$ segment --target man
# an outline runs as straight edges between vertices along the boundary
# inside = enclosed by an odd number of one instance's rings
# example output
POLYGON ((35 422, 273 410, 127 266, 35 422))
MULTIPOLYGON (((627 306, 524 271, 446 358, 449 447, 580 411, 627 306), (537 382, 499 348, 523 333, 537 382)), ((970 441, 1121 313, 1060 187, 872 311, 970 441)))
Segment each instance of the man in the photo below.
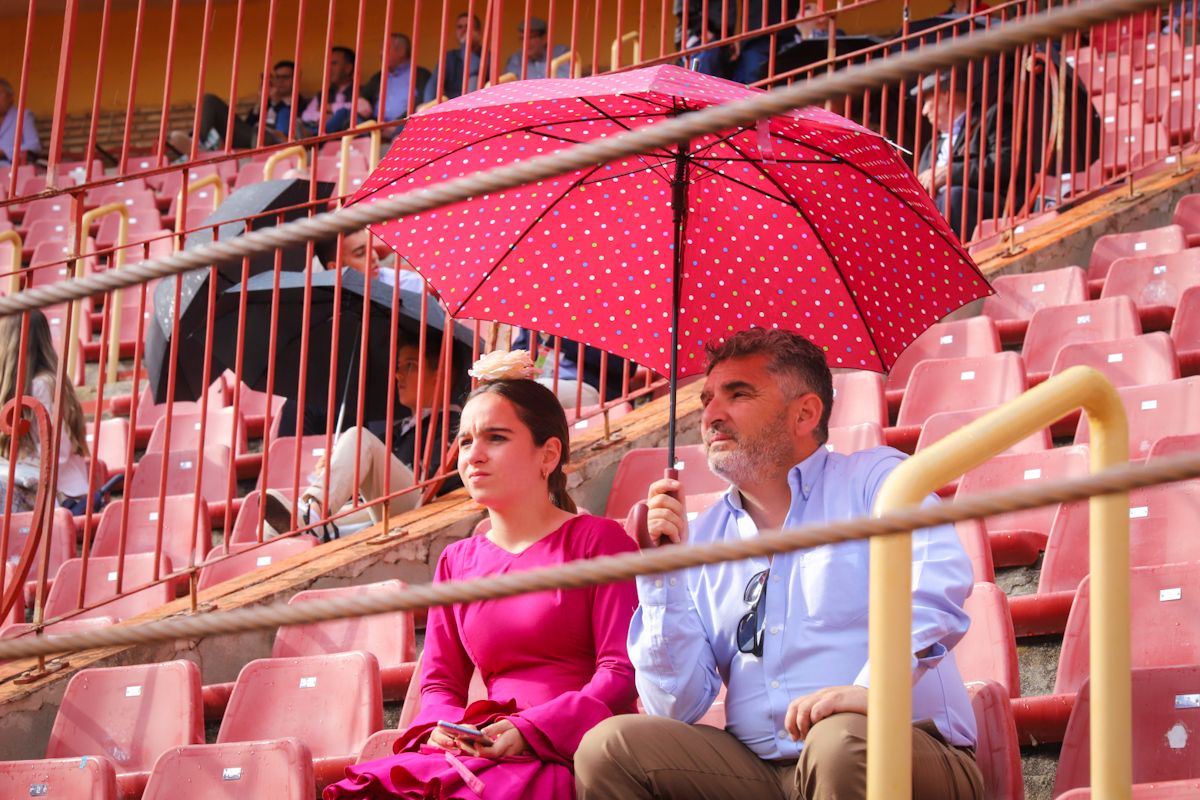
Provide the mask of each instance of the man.
MULTIPOLYGON (((801 14, 797 19, 796 29, 799 40, 828 39, 829 33, 828 18, 811 19, 821 12, 819 3, 810 1, 803 4, 801 14)), ((835 32, 835 37, 842 34, 838 28, 835 32)))
MULTIPOLYGON (((370 118, 372 111, 371 103, 363 96, 353 97, 353 87, 356 71, 354 50, 343 46, 336 46, 331 49, 328 69, 329 84, 324 96, 324 133, 343 131, 370 118), (356 118, 352 119, 351 112, 353 108, 356 118)), ((314 96, 305 109, 301 118, 311 136, 320 133, 323 100, 322 96, 314 96)))
POLYGON ((386 122, 400 120, 409 114, 410 83, 416 101, 420 100, 430 76, 430 71, 417 65, 414 71, 411 59, 411 41, 405 33, 391 33, 386 58, 387 75, 386 94, 381 97, 382 71, 375 73, 362 89, 362 95, 374 105, 375 116, 386 122))
MULTIPOLYGON (((504 71, 514 75, 519 79, 543 79, 549 77, 548 48, 548 27, 546 21, 535 16, 530 18, 527 45, 524 49, 528 59, 523 59, 521 50, 514 52, 507 60, 504 71)), ((556 67, 554 78, 569 78, 571 66, 568 60, 556 67)), ((567 53, 569 48, 562 44, 553 46, 551 60, 567 53)), ((522 20, 517 29, 522 38, 523 46, 525 41, 525 24, 522 20)))
MULTIPOLYGON (((699 56, 696 67, 698 71, 727 78, 740 83, 749 84, 764 78, 772 50, 773 38, 776 51, 794 42, 796 31, 793 27, 777 31, 773 36, 769 34, 738 40, 726 47, 709 49, 699 56)), ((738 11, 745 9, 744 25, 740 18, 737 25, 730 27, 728 35, 737 35, 746 32, 752 32, 800 17, 798 0, 746 0, 745 5, 735 0, 729 0, 738 11)))
MULTIPOLYGON (((257 146, 260 118, 264 124, 264 145, 270 145, 287 141, 295 124, 291 106, 295 66, 291 60, 282 60, 275 63, 270 74, 265 115, 261 114, 257 102, 244 118, 234 116, 232 136, 232 146, 237 149, 248 149, 257 146)), ((206 94, 202 100, 199 129, 201 138, 200 150, 209 151, 223 149, 229 116, 229 105, 216 95, 206 94)), ((190 155, 192 144, 191 131, 175 130, 168 135, 168 143, 182 155, 190 155)), ((303 106, 303 97, 298 103, 303 106)))
MULTIPOLYGON (((588 733, 575 756, 579 798, 762 798, 827 800, 865 797, 867 692, 868 541, 847 541, 795 552, 638 578, 639 608, 631 625, 629 646, 646 715, 613 717, 588 733), (723 683, 727 686, 725 730, 694 724, 709 709, 723 683)), ((821 350, 795 333, 752 328, 709 350, 708 372, 702 396, 701 431, 710 468, 733 484, 724 498, 689 524, 684 504, 667 494, 680 488, 676 481, 660 480, 650 488, 650 536, 655 542, 709 542, 750 538, 760 531, 869 516, 882 483, 904 456, 891 448, 877 448, 847 456, 828 452, 824 446, 832 402, 832 379, 821 350)), ((971 588, 971 567, 951 526, 913 533, 913 800, 981 799, 983 784, 972 754, 976 733, 971 706, 950 650, 969 626, 962 605, 971 588)))
POLYGON ((467 91, 478 89, 480 84, 480 58, 482 47, 482 28, 479 17, 462 13, 455 20, 455 35, 460 47, 447 50, 444 55, 444 76, 435 71, 427 83, 423 98, 423 102, 430 102, 439 98, 450 99, 460 96, 463 92, 464 73, 467 79, 467 91))
MULTIPOLYGON (((13 163, 16 147, 16 137, 18 118, 13 87, 6 79, 0 77, 0 165, 8 165, 13 163)), ((25 109, 20 122, 21 128, 20 150, 26 153, 38 153, 41 148, 32 111, 25 109)))
POLYGON ((992 217, 997 198, 1003 209, 1011 170, 1011 137, 1007 129, 1011 126, 1012 115, 1007 104, 997 101, 984 108, 981 87, 972 88, 966 71, 958 69, 927 76, 920 86, 911 90, 912 96, 923 95, 922 113, 934 128, 934 135, 926 144, 919 160, 917 177, 922 187, 932 195, 937 206, 961 240, 967 241, 979 220, 981 203, 983 218, 992 217), (981 123, 984 137, 981 144, 980 131, 981 123), (1006 129, 1001 131, 1001 119, 1006 129))

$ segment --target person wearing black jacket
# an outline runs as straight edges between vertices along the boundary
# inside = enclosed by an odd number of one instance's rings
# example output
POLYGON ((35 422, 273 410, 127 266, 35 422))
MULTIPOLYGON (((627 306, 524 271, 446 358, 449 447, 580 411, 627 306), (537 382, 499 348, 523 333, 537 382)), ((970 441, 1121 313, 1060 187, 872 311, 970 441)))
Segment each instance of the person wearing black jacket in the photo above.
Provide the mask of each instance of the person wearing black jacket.
POLYGON ((405 33, 395 32, 390 35, 386 59, 387 74, 386 95, 381 97, 381 85, 383 81, 383 71, 376 72, 362 88, 359 93, 372 104, 376 117, 387 123, 406 117, 412 111, 409 107, 410 85, 415 104, 420 102, 431 74, 429 70, 413 63, 411 57, 411 41, 405 33))

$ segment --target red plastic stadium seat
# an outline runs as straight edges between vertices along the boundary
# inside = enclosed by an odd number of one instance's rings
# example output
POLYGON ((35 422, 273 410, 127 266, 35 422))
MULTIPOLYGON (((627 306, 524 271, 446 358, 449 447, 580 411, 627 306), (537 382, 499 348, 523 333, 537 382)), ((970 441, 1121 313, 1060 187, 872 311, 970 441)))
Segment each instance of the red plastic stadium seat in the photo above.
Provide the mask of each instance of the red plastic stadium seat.
MULTIPOLYGON (((576 415, 574 407, 564 409, 571 431, 593 430, 604 427, 604 414, 598 405, 583 406, 576 415)), ((632 405, 628 403, 620 403, 607 408, 608 419, 610 423, 632 411, 632 405)))
MULTIPOLYGON (((1132 668, 1143 668, 1200 664, 1200 631, 1195 623, 1200 616, 1200 561, 1134 568, 1131 572, 1131 603, 1132 668)), ((1089 675, 1090 613, 1090 575, 1080 584, 1068 621, 1058 668, 1054 692, 1060 694, 1077 692, 1089 675)))
MULTIPOLYGON (((973 421, 993 411, 995 407, 984 407, 959 411, 947 411, 932 415, 925 421, 915 449, 919 451, 942 439, 973 421)), ((1051 448, 1052 444, 1049 428, 1042 430, 1018 442, 1008 449, 1005 453, 1024 453, 1044 451, 1051 448)))
POLYGON ((370 735, 383 728, 383 713, 378 662, 373 655, 361 651, 328 655, 254 660, 245 665, 240 672, 218 734, 217 743, 243 742, 293 736, 309 748, 313 758, 315 781, 320 787, 343 777, 345 767, 353 763, 370 735))
POLYGON ((126 498, 157 498, 159 494, 159 482, 165 463, 166 475, 165 495, 191 494, 196 491, 196 475, 202 464, 200 495, 209 504, 210 518, 223 515, 230 488, 230 477, 231 461, 228 448, 220 445, 211 445, 204 448, 203 462, 199 461, 196 450, 167 453, 148 453, 141 458, 125 491, 126 498))
POLYGON ((128 419, 117 417, 100 420, 98 442, 94 441, 93 423, 89 422, 85 425, 87 443, 94 457, 101 462, 98 474, 101 479, 123 470, 126 461, 129 432, 129 424, 128 419))
POLYGON ((985 527, 980 519, 960 521, 954 526, 960 542, 972 565, 973 581, 977 583, 986 582, 994 583, 995 579, 994 565, 985 527))
POLYGON ((932 416, 940 412, 999 406, 1027 390, 1024 364, 1016 353, 1005 352, 987 356, 926 361, 916 366, 910 378, 907 390, 899 411, 896 428, 887 433, 888 443, 906 450, 914 446, 920 435, 920 427, 932 416))
POLYGON ((971 619, 971 624, 966 634, 954 648, 955 660, 965 682, 992 680, 1001 685, 1009 698, 1019 696, 1020 689, 1015 638, 1007 598, 1003 590, 993 583, 975 583, 964 609, 971 619))
POLYGON ((211 547, 211 526, 207 503, 196 503, 194 495, 165 496, 160 519, 159 498, 132 499, 110 503, 103 511, 93 540, 91 552, 93 556, 116 556, 120 552, 122 523, 126 524, 124 553, 154 553, 160 527, 162 532, 161 553, 168 559, 173 570, 181 570, 189 567, 189 556, 194 552, 195 564, 201 563, 211 547), (192 544, 193 536, 195 540, 194 551, 192 544))
POLYGON ((852 453, 880 446, 884 444, 882 428, 876 423, 872 422, 867 422, 844 427, 830 427, 829 436, 825 446, 831 451, 846 454, 852 453))
MULTIPOLYGON (((51 529, 42 541, 48 542, 49 552, 48 581, 61 565, 76 555, 76 529, 70 512, 58 506, 52 513, 51 529)), ((8 576, 18 563, 32 530, 33 512, 12 513, 8 519, 9 538, 7 551, 4 555, 8 565, 8 576)), ((27 575, 26 598, 32 604, 40 562, 40 550, 35 558, 27 575)), ((6 478, 5 467, 0 467, 0 474, 6 478)), ((0 519, 0 526, 5 525, 4 521, 0 519)))
MULTIPOLYGON (((280 627, 277 633, 272 650, 272 658, 280 658, 357 651, 369 652, 378 659, 385 699, 401 699, 410 683, 416 658, 416 644, 413 614, 406 612, 393 613, 330 621, 308 625, 280 627)), ((298 592, 289 601, 289 605, 308 601, 347 596, 357 596, 367 593, 389 593, 405 588, 406 584, 398 579, 378 583, 298 592)))
POLYGON ((13 798, 43 797, 52 800, 118 800, 116 775, 113 763, 104 757, 90 757, 0 762, 0 797, 13 798))
POLYGON ((27 231, 35 222, 46 220, 70 224, 71 218, 71 200, 63 195, 58 197, 46 198, 30 201, 25 208, 25 215, 23 219, 23 226, 27 231))
POLYGON ((977 733, 976 760, 982 775, 987 800, 1023 800, 1025 795, 1022 781, 1020 753, 1013 716, 1008 696, 1004 688, 994 681, 968 682, 966 687, 976 719, 977 733))
POLYGON ((1107 275, 1111 265, 1116 259, 1132 256, 1151 256, 1178 252, 1187 249, 1187 241, 1183 228, 1178 225, 1169 225, 1153 229, 1110 234, 1099 237, 1094 243, 1088 267, 1088 276, 1089 284, 1094 281, 1102 281, 1107 275))
POLYGON ((327 441, 325 435, 309 435, 301 438, 298 443, 295 437, 285 436, 277 438, 270 443, 258 484, 258 489, 271 488, 293 490, 295 460, 300 460, 298 473, 299 489, 303 490, 309 483, 309 476, 313 471, 317 461, 325 455, 327 441))
POLYGON ((178 660, 155 664, 85 669, 73 676, 67 686, 49 738, 46 758, 101 756, 114 762, 121 795, 137 797, 144 788, 155 761, 168 747, 203 743, 205 739, 201 699, 200 670, 193 661, 178 660))
MULTIPOLYGON (((166 416, 168 411, 168 403, 156 404, 153 398, 153 393, 148 386, 138 397, 135 436, 139 447, 145 447, 158 421, 166 416)), ((173 415, 180 415, 190 413, 200 413, 202 404, 197 401, 177 401, 170 404, 170 410, 173 415)), ((209 393, 208 411, 212 412, 226 406, 222 392, 213 391, 209 393)))
MULTIPOLYGON (((77 614, 72 618, 105 616, 120 620, 138 615, 162 606, 174 599, 174 590, 168 581, 149 586, 154 576, 154 554, 126 554, 121 588, 123 594, 117 598, 118 558, 97 556, 89 558, 86 571, 87 579, 83 602, 85 607, 104 604, 77 614)), ((78 610, 78 594, 83 575, 83 558, 67 560, 57 571, 45 604, 45 617, 49 619, 78 610)), ((164 561, 160 566, 160 576, 165 574, 169 565, 164 561)))
MULTIPOLYGON (((264 392, 254 391, 243 383, 237 395, 237 406, 244 419, 248 435, 253 438, 266 436, 268 416, 270 419, 270 436, 274 439, 277 432, 281 412, 288 398, 278 395, 268 395, 264 392)), ((228 402, 232 405, 234 399, 231 387, 228 402)))
MULTIPOLYGON (((1189 194, 1180 198, 1173 212, 1172 223, 1180 226, 1184 231, 1190 247, 1200 243, 1200 194, 1189 194)), ((1192 122, 1187 126, 1189 134, 1195 126, 1195 120, 1200 117, 1192 110, 1192 122)), ((1190 101, 1186 103, 1185 108, 1191 109, 1190 101)), ((1196 97, 1200 101, 1200 93, 1196 97)))
MULTIPOLYGON (((1200 703, 1193 702, 1200 679, 1200 665, 1132 670, 1132 704, 1136 712, 1132 716, 1133 778, 1135 783, 1200 779, 1200 738, 1193 733, 1200 729, 1200 703)), ((1088 680, 1082 687, 1072 712, 1061 752, 1054 789, 1055 797, 1071 789, 1089 785, 1090 685, 1088 680)))
MULTIPOLYGON (((243 499, 234 522, 233 529, 229 540, 231 544, 240 544, 256 542, 260 540, 258 531, 261 494, 260 490, 255 489, 249 492, 243 499)), ((263 519, 263 538, 269 538, 275 534, 263 519)), ((291 499, 292 495, 291 491, 286 489, 276 489, 286 498, 291 499)))
MULTIPOLYGON (((111 617, 102 616, 77 619, 69 619, 47 625, 42 630, 48 635, 60 635, 101 629, 113 626, 117 622, 111 617)), ((28 634, 34 630, 33 623, 23 623, 9 625, 0 632, 0 639, 11 639, 20 637, 28 634)))
POLYGON ((1200 450, 1200 434, 1185 434, 1176 436, 1165 436, 1158 439, 1152 446, 1147 457, 1148 461, 1158 458, 1188 454, 1193 454, 1200 450))
POLYGON ((976 316, 960 320, 939 323, 932 325, 901 353, 888 375, 886 383, 889 401, 894 393, 897 403, 905 388, 913 368, 923 360, 939 358, 952 358, 989 355, 1000 351, 1000 343, 994 321, 989 316, 976 316))
MULTIPOLYGON (((1038 481, 1054 481, 1087 475, 1089 466, 1088 448, 1081 446, 1070 446, 1035 452, 999 456, 990 459, 964 476, 959 483, 956 497, 963 497, 986 492, 996 492, 1038 481)), ((1052 505, 990 517, 984 521, 995 565, 1003 567, 1033 564, 1045 546, 1058 506, 1052 505)))
POLYGON ((1192 375, 1200 373, 1200 287, 1193 287, 1184 291, 1180 298, 1171 327, 1170 334, 1175 345, 1180 364, 1181 375, 1192 375))
MULTIPOLYGON (((163 228, 160 216, 156 208, 139 208, 131 210, 127 225, 127 243, 147 241, 159 235, 163 228)), ((101 219, 95 239, 98 250, 108 250, 118 244, 121 220, 121 215, 111 214, 101 219)))
POLYGON ((1030 377, 1036 374, 1049 373, 1059 350, 1066 345, 1080 342, 1103 341, 1133 337, 1143 333, 1133 301, 1127 297, 1114 297, 1106 299, 1042 309, 1035 313, 1029 324, 1021 354, 1030 377))
POLYGON ((283 800, 312 800, 314 787, 312 757, 308 747, 294 737, 274 740, 207 745, 201 744, 171 748, 165 751, 154 765, 142 800, 209 800, 213 798, 238 797, 250 798, 267 797, 283 800))
POLYGON ((1129 296, 1138 308, 1144 329, 1163 330, 1168 328, 1180 297, 1187 288, 1200 284, 1200 247, 1171 254, 1122 258, 1113 262, 1101 293, 1101 299, 1114 296, 1129 296))
POLYGON ((318 545, 316 539, 305 535, 274 539, 260 546, 254 543, 242 545, 231 545, 232 556, 226 557, 223 546, 219 545, 210 552, 206 564, 200 569, 198 587, 202 590, 223 582, 257 570, 297 554, 307 551, 318 545))
MULTIPOLYGON (((1131 797, 1135 800, 1193 800, 1200 795, 1200 778, 1195 780, 1167 781, 1133 785, 1131 797)), ((1092 796, 1090 788, 1077 788, 1058 796, 1057 800, 1089 800, 1092 796)))
POLYGON ((1164 383, 1179 379, 1179 369, 1174 346, 1168 334, 1160 331, 1127 338, 1093 342, 1081 342, 1064 346, 1060 349, 1051 369, 1051 375, 1056 375, 1073 366, 1088 366, 1100 371, 1117 387, 1164 383))
POLYGON ((210 410, 206 416, 199 413, 175 413, 169 421, 171 425, 170 443, 166 446, 166 435, 167 417, 160 418, 156 424, 146 448, 146 453, 160 453, 166 450, 183 452, 192 451, 203 445, 217 445, 227 447, 234 445, 233 452, 238 455, 248 451, 248 433, 242 416, 229 407, 210 410), (203 424, 204 441, 200 439, 202 424, 207 415, 207 423, 203 424))
MULTIPOLYGON (((604 515, 611 518, 624 518, 635 503, 646 498, 649 485, 662 478, 667 462, 667 448, 639 448, 625 454, 618 465, 605 509, 604 515)), ((728 482, 709 471, 702 445, 685 445, 676 447, 676 468, 679 472, 679 480, 683 483, 685 495, 724 491, 728 486, 728 482)))
POLYGON ((879 373, 866 371, 837 372, 833 376, 833 394, 834 400, 829 423, 830 427, 847 427, 869 422, 885 427, 888 423, 888 411, 885 397, 883 376, 879 373))
MULTIPOLYGON (((1191 377, 1159 384, 1127 387, 1118 389, 1127 416, 1129 429, 1129 458, 1144 459, 1156 441, 1163 436, 1200 433, 1200 416, 1195 411, 1200 408, 1200 377, 1191 377)), ((1088 443, 1090 436, 1087 420, 1082 418, 1075 439, 1076 444, 1088 443)))

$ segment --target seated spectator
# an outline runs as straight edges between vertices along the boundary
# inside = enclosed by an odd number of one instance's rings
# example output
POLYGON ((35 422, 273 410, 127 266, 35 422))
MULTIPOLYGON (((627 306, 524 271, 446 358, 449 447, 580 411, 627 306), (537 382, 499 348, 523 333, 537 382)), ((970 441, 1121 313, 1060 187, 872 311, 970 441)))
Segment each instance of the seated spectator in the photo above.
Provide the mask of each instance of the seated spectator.
MULTIPOLYGON (((821 11, 818 3, 811 0, 803 4, 801 16, 797 18, 796 29, 800 40, 821 39, 829 39, 829 31, 828 18, 808 19, 821 11)), ((841 29, 835 29, 835 37, 842 35, 841 29)))
MULTIPOLYGON (((0 165, 7 165, 13 163, 18 121, 13 87, 6 79, 0 78, 0 165)), ((25 108, 21 124, 21 133, 20 150, 26 153, 36 153, 41 150, 41 146, 32 112, 25 108)))
POLYGON ((331 49, 328 70, 330 83, 323 97, 314 95, 300 117, 310 135, 317 135, 321 130, 320 123, 324 112, 324 133, 346 130, 359 122, 369 120, 372 113, 372 104, 363 96, 353 97, 353 87, 356 69, 354 50, 343 46, 336 46, 331 49), (356 117, 352 122, 351 113, 353 107, 356 117))
MULTIPOLYGON (((265 116, 261 113, 258 103, 243 117, 233 116, 232 147, 236 149, 249 149, 257 146, 260 120, 264 127, 263 145, 271 145, 287 141, 291 137, 295 124, 291 106, 295 66, 291 60, 281 60, 273 66, 269 82, 265 116)), ((223 150, 229 115, 229 105, 214 94, 205 94, 201 105, 199 131, 201 136, 200 151, 223 150)), ((168 135, 168 143, 182 155, 190 155, 192 144, 191 131, 175 130, 168 135)), ((304 99, 300 97, 297 105, 304 105, 304 99)))
POLYGON ((418 65, 414 71, 411 59, 411 41, 406 34, 397 32, 390 35, 387 53, 387 71, 386 94, 381 97, 382 71, 375 73, 362 89, 362 95, 373 104, 376 118, 388 122, 399 120, 409 115, 409 92, 412 87, 414 102, 419 102, 431 75, 430 71, 418 65))
MULTIPOLYGON (((504 71, 514 75, 521 79, 543 79, 549 77, 549 61, 568 53, 568 48, 564 45, 554 45, 548 60, 548 29, 546 21, 536 16, 530 18, 528 39, 524 51, 525 59, 521 50, 514 52, 507 60, 504 71)), ((560 78, 571 78, 571 65, 568 59, 558 66, 553 77, 560 78)), ((522 35, 522 42, 525 42, 525 24, 523 20, 518 26, 518 33, 522 35)))
MULTIPOLYGON (((336 513, 358 496, 369 502, 411 487, 418 481, 413 457, 417 449, 417 412, 421 418, 421 459, 428 464, 427 478, 437 474, 442 464, 442 409, 433 409, 444 393, 443 377, 454 372, 438 370, 442 336, 435 334, 426 337, 426 343, 421 395, 417 394, 421 352, 416 344, 403 344, 397 352, 396 383, 397 406, 392 431, 392 451, 388 453, 386 447, 386 420, 376 420, 338 434, 328 462, 329 483, 325 485, 326 463, 323 457, 314 468, 310 485, 301 492, 298 504, 298 519, 303 526, 336 513), (427 448, 430 424, 435 426, 432 448, 427 448), (354 485, 357 463, 358 486, 354 485), (390 459, 390 474, 385 473, 390 459)), ((291 530, 292 505, 279 491, 267 490, 264 501, 264 516, 268 525, 278 534, 291 530)), ((420 491, 412 491, 391 499, 388 504, 389 513, 393 515, 415 508, 420 498, 420 491)), ((303 431, 308 435, 325 432, 325 420, 309 406, 303 431)), ((448 415, 449 439, 458 428, 459 406, 451 404, 448 415)), ((375 504, 368 509, 371 521, 378 522, 385 516, 382 508, 375 504)), ((441 492, 445 493, 462 485, 456 476, 444 481, 441 492)), ((325 541, 337 537, 339 528, 331 523, 322 534, 325 541)))
MULTIPOLYGON (((577 361, 580 343, 562 337, 556 361, 553 337, 542 335, 539 339, 537 358, 544 375, 538 381, 549 387, 553 387, 555 368, 558 373, 557 395, 565 407, 574 409, 577 392, 582 394, 584 406, 598 404, 602 360, 605 368, 605 401, 621 396, 625 359, 609 354, 605 360, 603 351, 589 346, 584 346, 584 358, 582 371, 577 361)), ((512 349, 527 349, 531 347, 531 333, 523 329, 512 344, 512 349)))
POLYGON ((467 92, 480 88, 480 57, 482 46, 482 28, 479 17, 462 13, 455 20, 455 34, 460 47, 447 50, 444 55, 444 75, 435 71, 426 85, 423 101, 428 102, 441 98, 450 99, 460 96, 463 92, 464 76, 467 80, 467 92))
POLYGON ((712 41, 731 35, 735 31, 736 17, 736 8, 740 6, 739 0, 686 0, 686 37, 684 37, 685 13, 684 0, 674 0, 673 11, 676 18, 675 37, 674 35, 676 49, 691 49, 712 41))
MULTIPOLYGON (((701 72, 725 78, 748 85, 765 77, 773 43, 776 51, 794 42, 795 32, 794 28, 787 28, 773 35, 767 34, 737 41, 727 46, 706 51, 698 58, 696 69, 701 72)), ((733 3, 738 11, 745 9, 744 25, 740 17, 737 25, 730 28, 730 35, 754 31, 799 17, 799 5, 797 0, 745 0, 745 4, 733 3)))
POLYGON ((935 135, 926 143, 918 163, 918 181, 933 197, 937 208, 946 216, 952 230, 965 242, 978 222, 981 195, 984 216, 990 216, 997 194, 1003 200, 1011 170, 1011 138, 1006 130, 1000 130, 998 119, 1011 120, 1012 116, 1002 102, 993 102, 984 108, 980 88, 971 91, 966 71, 948 69, 927 78, 910 92, 915 96, 921 91, 923 100, 922 113, 934 127, 935 135), (984 143, 980 145, 980 124, 984 126, 984 143))
MULTIPOLYGON (((50 419, 52 436, 55 422, 55 408, 58 397, 58 359, 53 343, 48 320, 40 310, 29 312, 29 329, 25 347, 21 349, 22 314, 0 317, 0 402, 0 408, 16 396, 18 362, 24 350, 25 362, 21 394, 43 404, 50 419)), ((86 441, 83 410, 69 380, 63 387, 62 424, 59 442, 57 484, 52 494, 57 503, 77 514, 85 513, 88 493, 88 463, 89 451, 86 441)), ((10 435, 0 433, 0 509, 9 489, 12 495, 12 512, 32 511, 36 498, 43 447, 49 443, 39 441, 36 426, 32 426, 18 444, 13 486, 7 486, 12 445, 10 435)))
POLYGON ((336 238, 317 243, 314 255, 322 269, 334 269, 344 266, 349 267, 367 276, 369 280, 378 280, 391 287, 399 278, 401 290, 419 293, 423 291, 424 281, 418 273, 410 267, 402 266, 397 270, 397 255, 390 251, 383 257, 378 256, 372 245, 372 236, 367 228, 344 235, 339 261, 336 238))

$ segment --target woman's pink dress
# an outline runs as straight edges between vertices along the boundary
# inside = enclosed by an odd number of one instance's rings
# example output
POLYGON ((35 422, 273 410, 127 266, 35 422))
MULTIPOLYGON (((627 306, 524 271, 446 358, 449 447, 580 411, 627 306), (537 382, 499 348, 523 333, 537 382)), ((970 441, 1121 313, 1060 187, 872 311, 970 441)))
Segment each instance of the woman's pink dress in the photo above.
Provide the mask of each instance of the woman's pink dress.
MULTIPOLYGON (((625 648, 629 625, 637 602, 634 584, 625 582, 583 589, 547 591, 504 599, 430 610, 423 659, 420 711, 398 749, 410 748, 391 757, 347 768, 347 779, 325 789, 324 799, 418 797, 484 799, 509 797, 574 798, 573 756, 584 734, 609 715, 636 712, 634 671, 625 648), (530 745, 531 755, 498 761, 458 754, 458 760, 483 783, 481 796, 442 751, 419 746, 426 736, 416 734, 440 720, 482 722, 508 715, 530 745), (477 667, 488 690, 488 700, 467 707, 467 688, 477 667), (501 704, 512 702, 517 713, 506 713, 501 704)), ((482 535, 452 543, 438 560, 435 581, 460 580, 501 574, 636 550, 636 545, 616 522, 581 514, 517 555, 504 550, 482 535)))

